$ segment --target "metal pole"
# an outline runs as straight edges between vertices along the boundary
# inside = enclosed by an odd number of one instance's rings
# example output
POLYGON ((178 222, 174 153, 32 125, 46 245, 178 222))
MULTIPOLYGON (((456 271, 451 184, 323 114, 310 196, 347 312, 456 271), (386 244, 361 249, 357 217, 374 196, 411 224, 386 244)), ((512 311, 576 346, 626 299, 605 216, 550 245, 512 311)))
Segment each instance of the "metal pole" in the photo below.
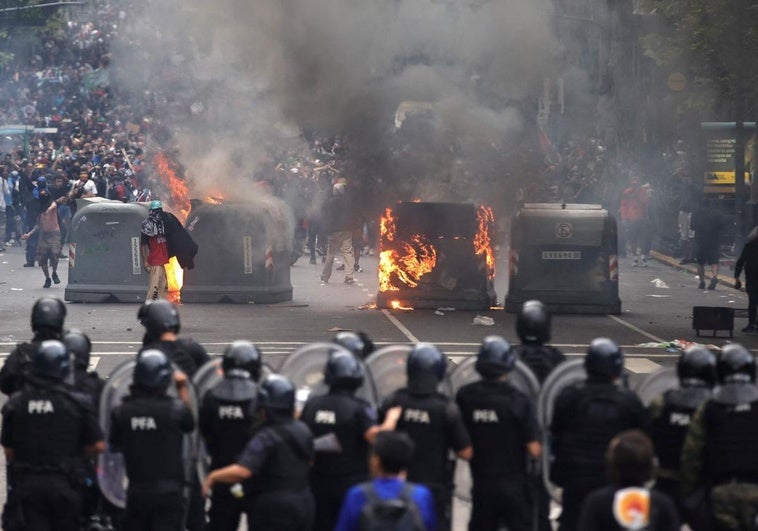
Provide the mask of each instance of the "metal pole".
POLYGON ((742 80, 738 80, 737 84, 735 108, 736 116, 735 139, 735 193, 734 197, 735 203, 735 252, 739 252, 744 243, 745 235, 745 218, 744 214, 745 198, 745 142, 744 127, 745 99, 742 80))

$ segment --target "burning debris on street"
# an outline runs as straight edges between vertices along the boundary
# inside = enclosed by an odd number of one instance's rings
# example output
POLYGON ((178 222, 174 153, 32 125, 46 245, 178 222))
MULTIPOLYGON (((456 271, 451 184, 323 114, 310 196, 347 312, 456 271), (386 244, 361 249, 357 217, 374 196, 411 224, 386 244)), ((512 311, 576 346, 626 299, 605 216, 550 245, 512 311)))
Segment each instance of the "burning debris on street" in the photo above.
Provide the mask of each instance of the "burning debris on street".
POLYGON ((489 309, 495 302, 496 297, 493 286, 494 272, 494 252, 492 248, 492 233, 494 229, 494 216, 491 208, 482 205, 478 210, 470 204, 414 202, 398 203, 395 208, 387 208, 380 222, 379 292, 377 302, 378 307, 396 309, 433 308, 441 306, 453 306, 463 309, 489 309))

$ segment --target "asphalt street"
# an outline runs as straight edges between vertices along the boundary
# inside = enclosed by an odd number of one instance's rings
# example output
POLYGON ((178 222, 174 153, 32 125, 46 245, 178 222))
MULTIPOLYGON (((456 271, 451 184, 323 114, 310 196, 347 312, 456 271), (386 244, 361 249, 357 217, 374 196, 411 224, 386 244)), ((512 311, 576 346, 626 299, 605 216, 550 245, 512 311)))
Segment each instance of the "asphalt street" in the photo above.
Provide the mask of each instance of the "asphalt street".
MULTIPOLYGON (((320 285, 321 264, 310 265, 304 256, 292 267, 293 301, 274 305, 188 304, 181 307, 182 335, 190 336, 203 343, 211 354, 220 354, 226 344, 235 339, 249 339, 258 344, 270 366, 278 368, 287 355, 308 342, 329 340, 337 330, 364 330, 380 345, 426 341, 436 343, 456 364, 475 353, 484 335, 498 334, 515 341, 515 316, 500 309, 477 312, 453 310, 438 316, 433 310, 389 311, 372 308, 377 288, 376 256, 362 256, 360 262, 365 271, 356 274, 356 285, 344 285, 344 272, 335 271, 329 284, 320 285), (475 315, 487 315, 495 321, 493 326, 473 325, 475 315)), ((653 260, 647 267, 632 267, 631 260, 622 259, 620 265, 620 290, 623 307, 621 316, 557 315, 553 321, 553 343, 570 355, 580 356, 593 338, 603 336, 614 338, 623 347, 632 381, 674 362, 679 354, 659 345, 676 339, 723 346, 730 338, 697 337, 692 327, 692 306, 728 306, 738 310, 733 341, 741 342, 755 352, 758 348, 758 336, 748 336, 738 331, 746 324, 747 295, 723 284, 713 291, 697 290, 697 279, 690 273, 653 260)), ((62 260, 59 273, 63 283, 50 289, 42 289, 43 277, 39 268, 23 268, 23 248, 12 247, 0 257, 0 363, 16 343, 30 338, 29 313, 33 302, 42 295, 62 297, 67 277, 68 262, 62 260)), ((92 366, 103 376, 136 353, 141 344, 142 330, 136 319, 138 304, 80 304, 68 303, 67 326, 80 328, 91 336, 94 343, 92 366)), ((507 290, 507 253, 501 252, 496 279, 496 289, 501 305, 507 290)), ((455 529, 465 529, 467 507, 459 501, 456 505, 455 529)), ((0 501, 5 497, 5 482, 0 478, 0 501)))
MULTIPOLYGON (((379 344, 407 343, 417 341, 435 342, 455 362, 475 353, 478 343, 486 334, 499 334, 515 341, 515 316, 502 310, 472 311, 448 311, 439 316, 432 310, 397 311, 377 310, 371 307, 377 291, 376 256, 362 256, 364 272, 356 274, 356 285, 344 285, 342 272, 335 271, 329 284, 320 285, 321 264, 309 265, 305 256, 292 267, 293 301, 274 305, 188 304, 181 307, 182 333, 202 342, 211 353, 221 353, 228 342, 242 338, 257 342, 267 360, 275 369, 289 353, 306 343, 327 340, 338 330, 365 330, 379 344), (494 326, 476 326, 471 323, 477 314, 489 316, 494 320, 494 326)), ((553 343, 569 354, 581 354, 593 337, 609 336, 625 347, 628 369, 634 374, 644 374, 672 361, 677 356, 664 348, 643 346, 677 340, 695 341, 721 346, 730 339, 722 333, 720 338, 697 337, 692 329, 692 306, 728 306, 743 311, 747 304, 747 295, 723 284, 713 291, 697 290, 697 280, 691 274, 654 261, 645 268, 631 266, 631 260, 622 260, 620 266, 620 287, 623 313, 619 316, 556 315, 553 322, 553 343)), ((15 344, 30 337, 29 312, 34 300, 43 295, 62 297, 67 277, 67 262, 63 260, 60 267, 61 284, 50 289, 42 289, 43 276, 39 268, 22 268, 24 260, 21 247, 13 247, 0 256, 0 359, 9 353, 15 344)), ((105 375, 139 349, 143 330, 136 319, 138 304, 90 304, 68 303, 67 326, 81 328, 94 340, 93 362, 99 372, 105 375)), ((738 310, 734 339, 753 349, 758 349, 758 336, 748 336, 738 331, 747 323, 738 310)), ((501 259, 496 280, 498 299, 501 304, 507 289, 507 275, 501 259)))

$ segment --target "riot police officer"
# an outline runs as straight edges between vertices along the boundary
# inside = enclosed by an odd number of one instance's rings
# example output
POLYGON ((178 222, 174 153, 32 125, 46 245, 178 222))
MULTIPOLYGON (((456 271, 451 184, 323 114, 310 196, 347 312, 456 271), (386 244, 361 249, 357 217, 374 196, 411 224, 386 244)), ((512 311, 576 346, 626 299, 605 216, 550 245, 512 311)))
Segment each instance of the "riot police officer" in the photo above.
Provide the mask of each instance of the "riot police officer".
POLYGON ((161 299, 144 303, 138 313, 138 319, 145 328, 146 332, 143 338, 143 349, 158 349, 165 353, 169 360, 191 378, 200 367, 211 360, 205 348, 197 342, 190 338, 178 338, 181 326, 179 314, 175 306, 167 300, 161 299))
POLYGON ((90 397, 93 407, 96 412, 99 410, 99 401, 105 382, 95 371, 88 371, 90 361, 91 347, 91 341, 89 337, 81 331, 77 329, 69 329, 63 337, 63 342, 69 351, 73 356, 73 384, 76 390, 90 397))
POLYGON ((722 349, 717 361, 717 376, 719 385, 711 397, 700 405, 692 418, 683 446, 680 471, 683 495, 703 498, 710 501, 716 529, 725 530, 751 531, 758 509, 758 388, 755 384, 756 374, 756 362, 752 354, 739 344, 729 344, 722 349))
POLYGON ((525 485, 529 482, 527 464, 529 458, 536 459, 541 455, 540 435, 534 405, 529 397, 508 383, 507 377, 516 365, 517 357, 510 344, 500 336, 488 336, 482 342, 475 367, 483 379, 466 385, 457 392, 456 400, 473 443, 473 456, 471 460, 471 470, 473 481, 472 508, 469 526, 470 531, 488 530, 497 531, 502 520, 510 531, 531 530, 531 503, 525 485))
MULTIPOLYGON (((257 382, 260 378, 262 366, 262 356, 257 347, 248 341, 235 341, 225 349, 222 361, 223 379, 204 396, 199 415, 199 428, 205 442, 206 449, 211 459, 210 468, 214 470, 232 464, 254 434, 258 421, 258 389, 257 382)), ((244 493, 249 488, 249 484, 236 484, 232 486, 220 486, 213 490, 208 527, 208 531, 237 531, 241 514, 245 510, 244 493)))
MULTIPOLYGON (((91 342, 88 336, 78 329, 71 329, 64 334, 63 339, 64 344, 72 356, 73 362, 73 370, 67 381, 71 383, 76 391, 88 399, 92 409, 97 416, 99 409, 99 403, 105 381, 99 377, 97 373, 88 371, 91 347, 91 342)), ((95 514, 100 504, 100 495, 97 483, 96 464, 93 458, 85 458, 81 463, 84 482, 82 491, 83 499, 82 513, 86 519, 95 514)))
POLYGON ((516 321, 516 332, 522 344, 513 347, 520 360, 530 368, 540 382, 543 383, 551 371, 566 359, 562 352, 556 348, 547 344, 550 340, 551 334, 551 317, 550 313, 543 303, 537 300, 530 300, 523 304, 516 321))
MULTIPOLYGON (((143 338, 143 347, 141 352, 147 349, 158 349, 166 355, 171 363, 173 363, 191 379, 198 369, 210 360, 205 348, 197 342, 190 338, 178 338, 181 326, 179 314, 175 305, 164 299, 147 301, 141 307, 138 313, 138 319, 145 328, 146 332, 143 338)), ((187 519, 187 528, 191 531, 203 531, 206 525, 203 499, 200 492, 199 479, 193 475, 187 519)))
POLYGON ((588 493, 606 483, 605 453, 611 439, 622 431, 637 428, 649 433, 649 420, 646 410, 637 396, 630 391, 616 385, 623 372, 623 353, 614 341, 606 338, 597 338, 590 344, 584 362, 587 375, 586 381, 566 388, 556 397, 551 425, 552 447, 555 457, 550 473, 552 481, 563 488, 563 508, 560 519, 560 531, 575 531, 582 504, 588 493))
POLYGON ((407 359, 408 386, 395 392, 386 399, 380 410, 380 418, 384 419, 391 408, 399 406, 403 409, 395 429, 407 432, 416 445, 413 461, 408 472, 408 480, 428 487, 433 495, 438 519, 439 529, 443 531, 449 528, 451 507, 453 462, 450 461, 448 452, 451 448, 459 458, 470 460, 473 452, 470 439, 458 407, 451 399, 436 390, 446 373, 446 358, 435 345, 428 343, 418 343, 413 348, 407 359))
POLYGON ((679 381, 679 388, 670 390, 653 400, 649 407, 652 424, 652 439, 658 460, 658 468, 655 488, 669 495, 681 511, 679 472, 682 446, 693 414, 702 402, 711 396, 711 392, 716 382, 716 356, 704 346, 693 346, 683 352, 677 363, 677 374, 679 381))
POLYGON ((202 491, 206 494, 220 484, 233 484, 250 479, 250 487, 246 494, 250 505, 248 526, 257 531, 304 531, 312 529, 314 514, 314 501, 308 485, 308 471, 314 456, 313 436, 305 424, 293 418, 295 403, 295 387, 289 379, 280 375, 269 375, 260 385, 259 398, 264 423, 234 464, 212 471, 205 479, 202 491))
POLYGON ((13 395, 3 409, 3 416, 1 441, 9 464, 8 499, 3 516, 3 529, 78 531, 81 512, 81 492, 77 474, 82 453, 94 455, 105 450, 102 432, 86 400, 72 393, 63 382, 70 370, 70 358, 65 346, 58 340, 47 340, 40 343, 31 360, 31 370, 21 391, 13 395))
POLYGON ((369 336, 364 332, 341 331, 336 334, 333 339, 332 342, 345 348, 352 353, 359 359, 366 359, 375 349, 375 347, 369 336))
MULTIPOLYGON (((182 528, 184 517, 184 489, 186 480, 185 465, 182 455, 184 436, 195 429, 194 417, 187 404, 180 400, 167 395, 167 390, 172 381, 172 371, 171 363, 163 352, 153 349, 144 351, 137 358, 130 392, 112 412, 109 442, 113 450, 123 453, 129 482, 124 521, 124 531, 175 531, 182 528)), ((185 377, 177 379, 177 386, 189 385, 185 377)))
MULTIPOLYGON (((329 393, 319 396, 311 396, 304 406, 300 419, 309 427, 317 442, 323 441, 324 449, 316 444, 316 456, 310 477, 311 488, 316 503, 315 531, 331 531, 335 526, 343 498, 349 488, 368 479, 368 465, 369 445, 379 431, 376 425, 377 414, 374 406, 366 401, 355 396, 355 392, 364 383, 365 369, 353 352, 337 347, 330 354, 324 370, 324 379, 329 388, 329 393)), ((394 429, 394 424, 389 424, 387 429, 394 429)), ((356 350, 362 353, 362 347, 356 350)))
POLYGON ((31 342, 19 343, 11 353, 0 371, 0 391, 7 395, 10 395, 21 388, 24 378, 28 373, 32 358, 42 341, 54 339, 59 341, 62 336, 66 310, 64 303, 58 299, 49 297, 44 297, 37 300, 32 308, 31 319, 31 327, 34 334, 31 342))

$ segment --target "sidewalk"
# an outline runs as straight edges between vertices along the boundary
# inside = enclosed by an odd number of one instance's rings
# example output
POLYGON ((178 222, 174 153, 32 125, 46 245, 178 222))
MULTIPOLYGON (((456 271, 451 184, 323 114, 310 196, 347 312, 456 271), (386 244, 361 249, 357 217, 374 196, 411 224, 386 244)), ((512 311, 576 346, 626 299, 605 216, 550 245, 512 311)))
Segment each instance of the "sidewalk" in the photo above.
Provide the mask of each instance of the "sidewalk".
MULTIPOLYGON (((658 251, 651 250, 650 257, 660 262, 680 270, 685 271, 693 275, 697 276, 697 266, 693 264, 680 265, 679 259, 670 256, 658 251)), ((733 264, 727 264, 721 263, 719 274, 719 284, 735 288, 733 273, 733 264)), ((706 277, 710 277, 710 267, 706 265, 706 277)))

